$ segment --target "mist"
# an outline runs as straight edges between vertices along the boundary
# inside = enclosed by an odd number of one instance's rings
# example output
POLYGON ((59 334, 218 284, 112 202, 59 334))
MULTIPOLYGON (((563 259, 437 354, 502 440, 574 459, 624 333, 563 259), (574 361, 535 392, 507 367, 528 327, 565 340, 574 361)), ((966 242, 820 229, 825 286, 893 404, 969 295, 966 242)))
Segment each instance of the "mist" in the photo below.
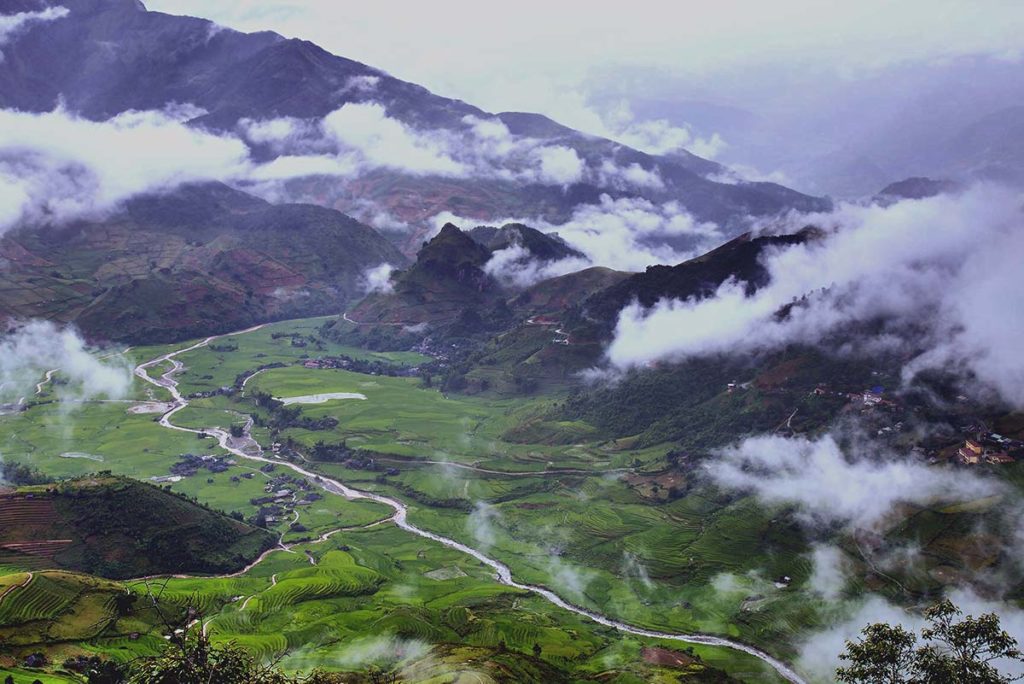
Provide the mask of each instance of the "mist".
POLYGON ((899 503, 926 505, 941 501, 957 502, 973 500, 1003 492, 1005 487, 996 481, 899 457, 881 445, 866 441, 855 442, 849 454, 831 434, 815 439, 768 436, 751 437, 734 446, 720 450, 717 458, 707 464, 706 469, 713 482, 721 487, 749 491, 769 506, 792 505, 797 507, 797 516, 811 527, 822 527, 836 523, 869 530, 880 525, 899 503))
POLYGON ((822 227, 825 234, 801 244, 767 252, 761 259, 770 276, 769 284, 748 297, 742 283, 729 279, 712 296, 701 300, 662 300, 648 310, 634 303, 621 312, 606 358, 619 369, 716 353, 739 353, 780 348, 791 343, 814 344, 841 330, 849 339, 845 349, 853 354, 898 351, 911 357, 906 366, 907 380, 926 368, 958 369, 962 375, 976 378, 1014 406, 1024 406, 1024 363, 1014 342, 1024 334, 1024 275, 1016 256, 1024 252, 1020 193, 1004 187, 982 184, 959 194, 899 202, 890 206, 844 204, 831 214, 793 216, 782 229, 791 231, 808 224, 822 227), (871 336, 856 334, 856 325, 879 320, 886 322, 884 333, 871 336), (793 305, 786 316, 777 315, 786 305, 793 305))
POLYGON ((117 358, 101 360, 88 351, 86 344, 79 334, 71 328, 61 329, 51 322, 35 320, 25 323, 0 338, 0 403, 16 401, 33 393, 47 371, 57 370, 60 378, 67 380, 56 392, 64 398, 87 400, 99 397, 117 399, 126 397, 132 383, 132 374, 128 364, 117 358))

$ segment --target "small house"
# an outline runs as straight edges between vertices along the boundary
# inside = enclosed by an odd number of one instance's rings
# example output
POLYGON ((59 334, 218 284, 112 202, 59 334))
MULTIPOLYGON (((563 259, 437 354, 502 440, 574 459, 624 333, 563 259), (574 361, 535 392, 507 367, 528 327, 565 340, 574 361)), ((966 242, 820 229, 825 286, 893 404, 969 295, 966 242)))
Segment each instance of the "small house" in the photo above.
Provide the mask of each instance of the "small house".
POLYGON ((979 463, 981 459, 981 455, 980 452, 976 452, 966 446, 961 446, 957 453, 957 461, 964 465, 974 465, 979 463))

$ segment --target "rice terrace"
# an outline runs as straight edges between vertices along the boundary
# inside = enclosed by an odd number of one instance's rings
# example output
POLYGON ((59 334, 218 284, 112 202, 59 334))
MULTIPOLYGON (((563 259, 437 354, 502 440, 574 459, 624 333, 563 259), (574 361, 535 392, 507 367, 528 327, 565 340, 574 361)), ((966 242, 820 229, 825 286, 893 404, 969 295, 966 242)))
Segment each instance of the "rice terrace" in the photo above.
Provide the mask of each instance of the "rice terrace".
MULTIPOLYGON (((165 483, 168 464, 185 448, 232 456, 231 466, 214 478, 188 477, 165 486, 219 509, 253 516, 253 501, 285 473, 281 490, 301 484, 283 507, 276 496, 270 506, 288 509, 267 525, 281 540, 243 574, 204 578, 168 576, 159 586, 162 603, 197 601, 203 613, 202 628, 215 638, 236 641, 298 669, 325 663, 353 648, 339 634, 375 633, 379 639, 432 642, 450 635, 484 649, 499 645, 531 651, 536 644, 553 659, 591 659, 611 647, 629 654, 659 642, 690 651, 686 667, 758 670, 761 681, 802 681, 791 671, 747 643, 701 634, 702 622, 681 617, 663 623, 639 601, 619 617, 600 612, 605 607, 561 577, 603 571, 561 560, 552 568, 541 543, 481 542, 472 502, 499 497, 538 522, 564 482, 627 492, 618 479, 624 473, 644 470, 644 465, 625 466, 641 456, 655 466, 663 453, 610 451, 598 445, 579 445, 567 450, 543 444, 503 444, 500 435, 522 412, 534 410, 528 402, 449 399, 412 378, 305 369, 304 354, 290 345, 292 333, 315 336, 320 319, 271 325, 170 350, 137 347, 124 355, 137 362, 134 394, 141 402, 166 401, 170 410, 157 417, 100 402, 77 406, 73 422, 76 438, 103 444, 105 472, 165 483), (271 442, 260 411, 247 397, 262 392, 288 397, 313 386, 324 389, 360 389, 367 399, 348 409, 351 392, 324 409, 315 404, 309 416, 337 415, 339 424, 330 431, 284 430, 271 442), (378 451, 388 470, 355 470, 308 458, 326 433, 330 438, 378 451), (281 366, 262 373, 236 393, 186 400, 212 387, 233 386, 267 363, 281 366), (532 617, 526 623, 505 614, 509 605, 523 606, 532 617), (458 625, 433 626, 438 617, 460 616, 458 625), (232 352, 213 352, 211 342, 230 341, 232 352), (505 547, 507 562, 484 554, 505 547), (133 457, 138 444, 145 444, 142 459, 133 457)), ((34 465, 65 477, 85 476, 93 470, 55 448, 67 438, 45 428, 60 410, 44 389, 4 430, 5 437, 31 450, 34 465)), ((47 645, 49 621, 62 621, 68 601, 23 615, 18 610, 31 594, 14 573, 8 577, 9 642, 29 650, 47 645), (38 631, 14 637, 23 628, 38 631)), ((158 626, 108 616, 109 625, 71 634, 74 641, 122 658, 151 649, 158 626)), ((58 576, 76 590, 69 596, 107 611, 88 577, 58 576)), ((21 491, 0 504, 0 515, 16 517, 27 507, 47 506, 47 500, 21 491)), ((657 519, 638 510, 624 521, 616 514, 615 536, 640 531, 657 519)), ((376 354, 329 344, 328 350, 394 363, 423 361, 414 355, 376 354)), ((435 664, 437 677, 466 669, 455 652, 435 664)), ((157 577, 120 580, 122 589, 150 591, 157 577)), ((492 664, 514 672, 530 663, 492 664)), ((605 670, 603 656, 592 664, 595 673, 605 670)), ((410 656, 404 667, 423 666, 410 656)), ((592 528, 608 522, 591 518, 592 528)))
POLYGON ((1006 684, 1024 678, 1024 68, 1024 3, 904 0, 575 3, 521 0, 495 8, 467 1, 340 3, 311 0, 0 0, 0 684, 1006 684))

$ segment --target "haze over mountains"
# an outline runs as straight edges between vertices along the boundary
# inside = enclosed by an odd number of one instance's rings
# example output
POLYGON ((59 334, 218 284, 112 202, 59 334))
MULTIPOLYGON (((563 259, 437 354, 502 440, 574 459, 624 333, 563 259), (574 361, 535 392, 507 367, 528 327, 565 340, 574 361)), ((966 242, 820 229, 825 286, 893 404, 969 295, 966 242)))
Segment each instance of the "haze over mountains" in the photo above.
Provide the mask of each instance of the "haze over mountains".
MULTIPOLYGON (((114 282, 64 263, 58 251, 34 252, 18 232, 82 219, 83 236, 124 224, 123 203, 148 192, 176 192, 181 183, 226 181, 276 201, 302 201, 344 211, 380 230, 409 255, 448 218, 459 216, 482 224, 519 216, 548 227, 567 223, 565 235, 593 264, 636 269, 657 261, 674 261, 744 229, 754 217, 826 209, 829 203, 768 183, 716 182, 722 167, 685 152, 657 157, 568 129, 542 116, 517 113, 490 115, 466 103, 443 98, 365 65, 328 54, 313 44, 268 33, 241 34, 201 20, 149 12, 135 1, 79 0, 61 6, 21 0, 5 3, 4 12, 21 18, 6 36, 0 74, 4 159, 1 170, 12 194, 4 208, 5 248, 4 279, 10 284, 0 308, 8 316, 43 315, 79 323, 93 334, 111 321, 104 313, 85 313, 77 298, 148 298, 143 293, 170 281, 173 301, 184 303, 223 286, 213 282, 169 280, 165 270, 195 272, 195 266, 168 254, 153 273, 121 271, 114 282), (19 282, 36 277, 51 281, 44 303, 18 299, 19 282), (638 216, 638 225, 621 225, 622 216, 638 216)), ((251 286, 234 282, 226 300, 248 312, 220 318, 226 322, 324 310, 301 284, 317 277, 292 263, 281 268, 259 251, 241 258, 265 288, 284 277, 299 294, 287 305, 251 302, 251 286)), ((333 290, 338 304, 352 298, 358 272, 337 263, 347 284, 333 290)), ((373 253, 352 252, 357 261, 403 262, 380 244, 373 253)), ((143 230, 175 220, 150 210, 141 221, 143 230)), ((230 239, 251 252, 255 234, 244 231, 230 239)), ((181 239, 209 246, 218 234, 194 235, 185 233, 181 239)), ((324 237, 299 229, 298 243, 323 244, 324 237)), ((187 323, 163 323, 167 335, 193 328, 187 323)))
MULTIPOLYGON (((0 82, 0 105, 29 112, 48 112, 61 104, 67 114, 103 121, 128 111, 162 111, 173 103, 194 107, 174 113, 194 128, 243 139, 261 168, 255 179, 303 179, 293 194, 306 193, 320 203, 351 211, 367 200, 399 222, 423 222, 444 207, 485 222, 514 212, 563 220, 577 203, 596 201, 601 192, 659 202, 678 200, 698 219, 727 223, 791 208, 822 208, 825 204, 771 184, 722 184, 710 180, 721 168, 688 153, 658 158, 575 132, 541 116, 513 113, 490 115, 469 104, 440 97, 367 66, 328 53, 309 43, 268 33, 246 35, 217 27, 208 21, 146 12, 140 3, 84 0, 70 3, 68 17, 26 24, 6 47, 0 82), (313 175, 361 179, 356 190, 339 190, 308 179, 313 175), (407 206, 398 195, 413 187, 424 197, 407 206), (478 142, 471 150, 456 149, 464 139, 478 142)), ((21 2, 10 8, 30 11, 39 4, 21 2)))
MULTIPOLYGON (((698 59, 660 75, 644 60, 665 30, 650 20, 672 17, 687 36, 682 10, 594 6, 579 22, 620 20, 638 63, 596 64, 589 98, 565 92, 565 99, 606 114, 571 127, 554 117, 453 99, 307 41, 149 10, 139 0, 0 0, 0 522, 0 671, 52 673, 81 654, 142 663, 182 634, 238 647, 301 678, 324 666, 345 681, 378 681, 378 663, 407 681, 724 682, 832 682, 844 641, 873 619, 913 625, 935 597, 952 596, 968 611, 997 610, 1012 636, 1024 642, 1024 267, 1024 192, 1019 135, 1024 94, 1014 53, 976 50, 981 31, 950 31, 947 64, 869 29, 880 56, 874 70, 786 69, 769 45, 799 38, 804 0, 771 6, 794 26, 746 44, 759 10, 736 14, 729 2, 707 9, 728 64, 713 68, 698 59), (112 596, 143 596, 138 576, 160 572, 168 590, 131 615, 112 596), (182 558, 150 560, 179 545, 182 558), (712 89, 729 69, 749 69, 712 89)), ((542 28, 574 39, 580 27, 554 25, 566 8, 552 5, 542 28)), ((325 3, 318 9, 336 20, 374 7, 325 3)), ((478 57, 446 32, 430 37, 466 60, 478 57)), ((392 39, 430 4, 376 30, 392 39)), ((301 10, 238 0, 236 12, 301 10)), ((838 29, 822 18, 817 47, 838 29)), ((527 0, 506 19, 522 27, 527 0)), ((616 49, 581 41, 581 53, 616 49)), ((895 5, 890 29, 908 17, 895 5)), ((153 0, 180 9, 191 0, 153 0)))
POLYGON ((1024 178, 1020 104, 1024 96, 1024 65, 1015 55, 972 55, 904 61, 836 73, 799 64, 783 75, 778 65, 763 65, 730 72, 712 84, 695 77, 624 69, 593 80, 598 106, 629 100, 636 116, 652 120, 663 119, 676 126, 688 125, 701 137, 718 133, 725 143, 715 161, 741 169, 752 168, 811 193, 847 198, 869 195, 886 185, 910 176, 933 176, 963 181, 991 179, 1020 183, 1024 178))

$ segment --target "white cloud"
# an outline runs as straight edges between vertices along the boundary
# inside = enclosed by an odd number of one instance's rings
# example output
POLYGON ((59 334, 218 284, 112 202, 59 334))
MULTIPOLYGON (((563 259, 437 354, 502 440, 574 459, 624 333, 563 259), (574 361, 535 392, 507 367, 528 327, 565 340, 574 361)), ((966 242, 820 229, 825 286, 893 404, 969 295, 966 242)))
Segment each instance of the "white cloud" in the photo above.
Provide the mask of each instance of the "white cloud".
POLYGON ((707 176, 708 180, 715 182, 733 185, 749 182, 769 182, 792 187, 793 181, 784 172, 777 170, 765 173, 750 165, 738 164, 731 164, 723 168, 722 172, 707 176))
POLYGON ((639 150, 655 155, 662 155, 686 149, 699 156, 709 159, 715 158, 726 146, 725 141, 716 133, 706 138, 699 138, 689 126, 674 125, 665 119, 643 120, 637 121, 627 100, 620 100, 617 104, 608 109, 601 118, 604 129, 600 134, 639 150))
POLYGON ((236 139, 217 136, 185 126, 171 114, 160 112, 127 112, 105 122, 86 121, 59 109, 49 113, 35 114, 0 109, 0 186, 7 189, 0 193, 0 231, 19 221, 56 221, 99 215, 126 199, 141 192, 168 190, 187 182, 223 179, 245 174, 248 168, 248 153, 244 144, 236 139))
POLYGON ((535 151, 536 157, 539 163, 539 172, 538 177, 542 182, 560 185, 567 185, 577 182, 582 178, 584 170, 584 163, 575 150, 561 146, 544 146, 535 151))
POLYGON ((429 655, 431 648, 429 644, 416 639, 405 639, 389 635, 379 635, 360 638, 347 643, 337 656, 339 666, 351 668, 361 668, 373 665, 380 667, 392 667, 398 665, 406 665, 429 655))
POLYGON ((356 219, 371 226, 380 231, 396 233, 403 233, 408 232, 412 229, 409 223, 398 218, 386 209, 379 206, 371 200, 365 199, 354 202, 353 206, 347 208, 346 213, 356 219))
POLYGON ((263 164, 256 177, 269 180, 306 175, 356 176, 370 169, 385 168, 409 174, 465 178, 469 177, 564 186, 584 180, 619 189, 638 188, 662 188, 664 183, 655 169, 646 169, 635 162, 621 168, 607 161, 594 169, 571 147, 525 136, 513 135, 501 120, 493 117, 466 116, 461 120, 465 127, 454 129, 418 129, 389 116, 385 107, 378 102, 348 103, 320 120, 285 118, 264 121, 243 119, 238 126, 245 139, 255 144, 266 145, 285 159, 263 164))
POLYGON ((833 601, 839 598, 846 584, 846 576, 845 567, 847 563, 841 550, 833 546, 819 544, 814 546, 811 553, 812 567, 812 573, 808 582, 810 589, 829 601, 833 601))
MULTIPOLYGON (((724 237, 715 224, 698 222, 676 201, 659 204, 640 198, 614 198, 602 194, 598 204, 584 204, 576 206, 567 222, 554 224, 540 218, 507 217, 486 222, 495 225, 522 223, 547 233, 555 233, 573 248, 585 255, 588 265, 606 267, 626 271, 640 271, 653 264, 675 264, 704 252, 721 242, 724 237), (667 243, 671 239, 687 239, 695 246, 681 251, 667 243)), ((522 253, 513 250, 503 253, 491 268, 501 272, 506 266, 518 264, 523 272, 521 280, 526 283, 534 278, 533 273, 550 277, 571 266, 575 271, 577 265, 568 261, 522 268, 522 253)), ((466 229, 479 225, 481 221, 458 216, 447 210, 430 218, 434 235, 446 223, 452 223, 466 229)), ((520 278, 512 274, 513 281, 520 278)))
POLYGON ((59 392, 80 399, 90 399, 95 397, 120 398, 126 395, 132 383, 131 371, 125 363, 114 360, 102 361, 88 351, 82 338, 71 328, 58 329, 52 322, 34 320, 23 324, 12 332, 0 338, 0 403, 12 402, 33 392, 36 384, 48 370, 59 369, 60 376, 69 382, 59 388, 59 392))
POLYGON ((664 182, 656 168, 646 169, 638 163, 632 163, 625 167, 621 167, 609 160, 604 160, 598 172, 598 177, 602 186, 620 189, 635 188, 664 189, 664 182))
POLYGON ((341 92, 343 93, 354 92, 366 93, 375 91, 380 82, 381 77, 376 75, 363 74, 350 77, 347 81, 341 92))
MULTIPOLYGON (((69 10, 62 6, 53 6, 39 11, 29 12, 23 12, 7 15, 0 15, 0 47, 9 42, 21 31, 35 23, 53 21, 68 16, 69 10)), ((4 54, 0 51, 0 62, 4 61, 4 54)))
POLYGON ((660 204, 637 198, 614 199, 604 194, 598 204, 578 205, 566 223, 555 225, 545 224, 545 230, 554 230, 573 247, 587 255, 593 264, 628 271, 639 271, 653 264, 678 263, 721 241, 722 235, 714 224, 697 222, 682 206, 675 202, 660 204), (692 237, 695 247, 681 252, 667 243, 667 238, 692 237))
POLYGON ((998 483, 955 471, 901 458, 876 445, 865 443, 857 446, 858 454, 845 454, 831 434, 816 440, 770 436, 752 437, 735 446, 722 449, 716 458, 706 466, 711 479, 720 487, 749 491, 767 504, 796 506, 800 517, 807 523, 813 525, 837 523, 862 528, 877 527, 899 502, 925 505, 943 501, 969 501, 1002 492, 1002 488, 998 483))
POLYGON ((266 182, 283 181, 295 178, 319 176, 330 176, 344 178, 358 177, 361 169, 360 161, 350 155, 283 155, 256 167, 247 175, 247 179, 258 182, 266 182))
POLYGON ((325 117, 322 123, 324 131, 341 145, 358 151, 370 165, 395 169, 414 174, 428 174, 461 176, 467 173, 466 167, 449 156, 444 143, 419 132, 400 122, 387 116, 383 106, 375 103, 357 104, 348 103, 325 117))
POLYGON ((703 354, 772 348, 792 342, 814 343, 843 326, 880 317, 891 321, 886 335, 865 339, 866 345, 905 344, 906 349, 926 349, 907 366, 909 374, 925 368, 962 368, 999 391, 1008 402, 1024 407, 1024 364, 1016 341, 1024 337, 1024 274, 1015 257, 1024 252, 1020 195, 1002 188, 979 185, 960 195, 901 202, 890 207, 843 205, 833 214, 793 217, 792 227, 813 223, 829 228, 824 238, 767 253, 762 259, 772 282, 748 298, 741 283, 729 281, 704 300, 663 301, 646 310, 634 304, 622 311, 607 355, 612 364, 621 368, 703 354), (902 342, 899 331, 911 323, 927 333, 902 342), (774 315, 784 306, 807 295, 805 304, 793 307, 788 317, 781 320, 774 315))
POLYGON ((495 545, 497 539, 495 525, 501 517, 501 513, 495 506, 482 502, 477 502, 471 514, 467 516, 466 523, 467 529, 476 542, 476 548, 485 553, 495 545))
POLYGON ((587 259, 572 257, 555 261, 539 261, 523 246, 516 244, 494 252, 483 270, 506 286, 524 288, 546 279, 578 271, 591 266, 587 259))
POLYGON ((363 290, 367 293, 389 293, 393 291, 393 284, 391 280, 395 267, 388 263, 383 263, 377 266, 369 268, 364 271, 362 278, 362 284, 363 290))

